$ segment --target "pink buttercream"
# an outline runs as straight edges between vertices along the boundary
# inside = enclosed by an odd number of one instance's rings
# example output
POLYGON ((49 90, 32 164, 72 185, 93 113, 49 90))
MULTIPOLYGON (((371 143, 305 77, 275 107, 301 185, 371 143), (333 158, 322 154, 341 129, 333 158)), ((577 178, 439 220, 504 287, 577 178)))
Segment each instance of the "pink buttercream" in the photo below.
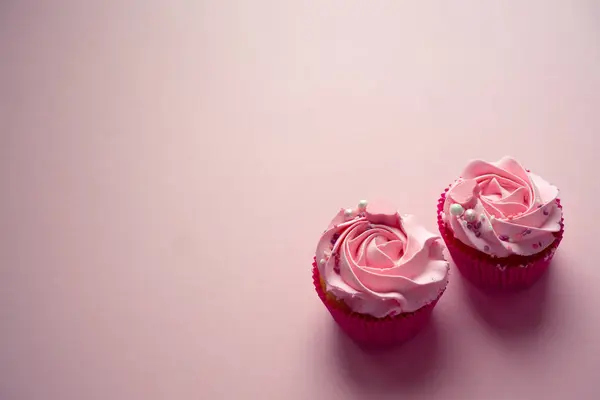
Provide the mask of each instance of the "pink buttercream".
POLYGON ((390 315, 415 311, 435 300, 447 285, 448 275, 448 264, 442 254, 443 245, 438 241, 439 237, 429 232, 415 222, 415 218, 409 215, 402 217, 396 212, 370 203, 363 212, 355 211, 352 216, 346 217, 343 209, 338 213, 322 236, 317 246, 316 255, 320 275, 325 281, 327 291, 345 302, 353 311, 381 318, 390 315))
POLYGON ((444 205, 444 218, 456 238, 468 246, 496 257, 506 257, 512 254, 527 256, 539 253, 552 244, 555 239, 554 232, 560 231, 561 210, 557 205, 558 189, 538 176, 527 171, 513 158, 506 157, 494 163, 477 160, 470 162, 465 169, 461 178, 450 187, 444 205), (460 215, 452 215, 449 208, 454 204, 460 204, 466 213, 460 215), (472 209, 476 220, 470 221, 466 218, 468 209, 472 209))

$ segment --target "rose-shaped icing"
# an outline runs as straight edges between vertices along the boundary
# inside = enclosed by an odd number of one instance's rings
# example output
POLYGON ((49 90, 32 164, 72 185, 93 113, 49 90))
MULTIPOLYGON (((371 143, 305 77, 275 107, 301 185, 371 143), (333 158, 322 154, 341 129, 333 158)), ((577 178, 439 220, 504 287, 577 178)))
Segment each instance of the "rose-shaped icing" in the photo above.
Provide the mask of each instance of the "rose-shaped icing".
POLYGON ((378 205, 369 204, 366 208, 355 210, 341 210, 332 221, 318 243, 316 255, 320 274, 326 285, 326 290, 345 302, 353 311, 380 318, 401 313, 414 311, 435 300, 447 285, 448 275, 448 264, 442 254, 442 246, 436 236, 417 224, 413 216, 400 216, 397 212, 378 205))
POLYGON ((506 157, 494 163, 477 160, 470 162, 465 169, 460 179, 453 184, 447 193, 444 208, 444 217, 457 239, 471 247, 496 257, 506 257, 514 254, 527 256, 539 253, 552 244, 555 239, 554 233, 560 231, 562 212, 557 203, 558 189, 538 176, 527 171, 514 158, 506 157))

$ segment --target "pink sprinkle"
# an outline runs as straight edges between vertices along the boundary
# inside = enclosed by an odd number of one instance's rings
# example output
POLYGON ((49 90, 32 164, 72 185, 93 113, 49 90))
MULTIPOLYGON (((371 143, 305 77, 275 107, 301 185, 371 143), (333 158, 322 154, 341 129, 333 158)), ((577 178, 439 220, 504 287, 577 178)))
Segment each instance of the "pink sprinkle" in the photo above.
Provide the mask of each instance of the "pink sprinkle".
POLYGON ((534 249, 537 249, 539 247, 537 243, 534 243, 533 246, 534 249))

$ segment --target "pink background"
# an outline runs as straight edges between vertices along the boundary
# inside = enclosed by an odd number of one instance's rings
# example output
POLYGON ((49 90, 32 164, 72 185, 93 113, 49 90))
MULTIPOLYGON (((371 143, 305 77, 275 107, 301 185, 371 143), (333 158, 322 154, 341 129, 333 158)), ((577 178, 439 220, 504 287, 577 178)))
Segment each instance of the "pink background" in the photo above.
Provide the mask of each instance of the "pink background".
POLYGON ((278 0, 78 2, 0 2, 0 400, 263 399, 581 399, 596 398, 600 354, 599 267, 590 255, 599 250, 597 158, 600 150, 600 5, 592 1, 445 2, 278 0), (500 297, 485 296, 463 281, 456 270, 427 330, 405 346, 387 353, 365 354, 339 332, 312 288, 310 265, 318 236, 335 212, 362 199, 386 198, 435 229, 435 208, 439 193, 472 157, 494 160, 508 153, 561 188, 567 231, 550 273, 528 292, 500 297))

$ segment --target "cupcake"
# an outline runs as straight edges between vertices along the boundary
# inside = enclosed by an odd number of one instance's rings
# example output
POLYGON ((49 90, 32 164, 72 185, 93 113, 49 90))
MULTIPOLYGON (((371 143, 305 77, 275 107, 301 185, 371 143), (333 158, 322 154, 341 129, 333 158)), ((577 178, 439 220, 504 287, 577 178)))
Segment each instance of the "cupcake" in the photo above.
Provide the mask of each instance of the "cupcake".
POLYGON ((506 157, 495 163, 476 160, 469 163, 458 180, 453 183, 442 195, 438 203, 438 224, 440 232, 457 267, 466 278, 478 286, 489 288, 515 289, 529 287, 545 272, 563 236, 564 228, 558 189, 540 177, 525 169, 514 158, 506 157))
POLYGON ((443 293, 448 283, 449 264, 443 257, 443 245, 439 237, 420 226, 414 217, 409 215, 400 216, 398 212, 384 205, 370 204, 362 200, 355 209, 341 209, 330 223, 318 242, 313 267, 313 279, 316 291, 334 319, 345 333, 359 343, 369 345, 389 345, 402 342, 410 338, 420 330, 428 320, 433 309, 443 293))

